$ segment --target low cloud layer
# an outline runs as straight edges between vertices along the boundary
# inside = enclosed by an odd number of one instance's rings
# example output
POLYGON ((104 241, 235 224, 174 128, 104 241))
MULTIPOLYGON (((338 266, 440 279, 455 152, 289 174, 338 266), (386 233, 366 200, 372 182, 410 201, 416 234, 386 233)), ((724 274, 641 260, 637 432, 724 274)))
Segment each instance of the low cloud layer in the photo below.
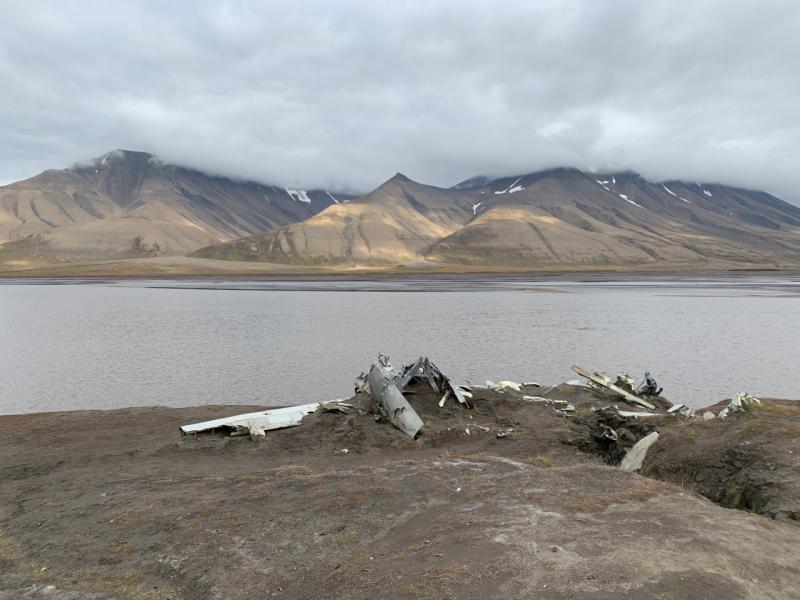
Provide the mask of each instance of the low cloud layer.
POLYGON ((119 148, 147 150, 167 160, 233 176, 283 184, 368 190, 399 171, 421 181, 446 186, 476 174, 503 175, 562 165, 604 170, 632 168, 653 179, 676 178, 722 182, 765 189, 793 202, 800 202, 800 5, 793 1, 573 0, 488 2, 448 1, 406 3, 329 1, 279 2, 160 1, 102 2, 53 2, 1 3, 0 181, 5 183, 119 148))

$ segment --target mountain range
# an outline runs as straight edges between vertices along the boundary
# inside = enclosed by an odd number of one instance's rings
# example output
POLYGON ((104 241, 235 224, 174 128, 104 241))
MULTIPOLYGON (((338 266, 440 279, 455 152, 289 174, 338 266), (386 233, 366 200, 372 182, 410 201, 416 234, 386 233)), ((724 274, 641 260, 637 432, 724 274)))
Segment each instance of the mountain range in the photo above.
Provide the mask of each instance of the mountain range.
POLYGON ((398 173, 376 189, 358 197, 326 190, 291 189, 210 175, 194 169, 166 164, 143 152, 117 151, 70 169, 46 171, 30 179, 0 188, 0 262, 68 261, 186 255, 197 258, 254 262, 332 269, 370 268, 514 270, 605 268, 711 268, 724 267, 776 268, 800 266, 800 208, 764 192, 711 183, 675 181, 651 182, 632 172, 599 174, 564 168, 502 178, 477 176, 448 188, 425 185, 398 173))
POLYGON ((781 265, 800 261, 800 208, 765 193, 722 185, 673 181, 652 183, 633 172, 599 175, 572 169, 555 169, 526 175, 496 179, 477 177, 447 189, 423 185, 398 174, 375 190, 347 204, 331 206, 304 221, 237 240, 200 249, 193 255, 208 258, 314 265, 445 266, 496 269, 579 268, 631 266, 781 265))
POLYGON ((0 258, 31 257, 43 260, 77 260, 185 254, 207 245, 236 239, 247 235, 304 220, 338 201, 348 201, 354 196, 319 190, 289 189, 210 175, 197 170, 163 163, 149 153, 117 150, 91 161, 61 170, 49 170, 29 179, 0 187, 0 258))

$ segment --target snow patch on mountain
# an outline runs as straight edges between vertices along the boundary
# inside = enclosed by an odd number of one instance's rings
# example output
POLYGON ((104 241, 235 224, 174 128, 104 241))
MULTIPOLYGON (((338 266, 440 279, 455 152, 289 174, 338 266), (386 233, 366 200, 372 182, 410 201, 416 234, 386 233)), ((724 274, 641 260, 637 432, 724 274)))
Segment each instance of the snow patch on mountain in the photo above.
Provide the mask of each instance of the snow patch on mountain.
POLYGON ((623 194, 620 193, 619 196, 623 199, 631 204, 636 206, 640 208, 644 208, 643 206, 630 199, 627 195, 623 194))
POLYGON ((309 204, 311 203, 311 199, 308 196, 306 190, 302 190, 286 189, 287 194, 293 199, 297 201, 302 202, 309 204))
POLYGON ((662 183, 662 188, 669 194, 681 200, 686 203, 691 203, 690 201, 678 195, 667 187, 667 186, 662 183))
POLYGON ((523 177, 519 177, 511 184, 507 188, 503 190, 499 190, 494 192, 495 195, 502 195, 508 193, 514 193, 522 190, 526 188, 517 185, 523 177))

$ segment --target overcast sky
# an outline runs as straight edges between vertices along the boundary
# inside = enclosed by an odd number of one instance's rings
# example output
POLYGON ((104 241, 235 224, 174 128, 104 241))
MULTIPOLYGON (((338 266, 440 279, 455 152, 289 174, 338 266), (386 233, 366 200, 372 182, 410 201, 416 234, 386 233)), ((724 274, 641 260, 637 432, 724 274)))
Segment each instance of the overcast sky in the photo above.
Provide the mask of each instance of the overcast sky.
POLYGON ((121 148, 150 151, 169 161, 265 182, 366 191, 400 171, 417 180, 446 187, 475 174, 506 175, 561 165, 601 169, 634 169, 648 177, 716 181, 761 188, 800 203, 800 4, 796 1, 571 0, 368 2, 343 1, 231 2, 177 1, 93 2, 0 0, 0 182, 5 183, 121 148))

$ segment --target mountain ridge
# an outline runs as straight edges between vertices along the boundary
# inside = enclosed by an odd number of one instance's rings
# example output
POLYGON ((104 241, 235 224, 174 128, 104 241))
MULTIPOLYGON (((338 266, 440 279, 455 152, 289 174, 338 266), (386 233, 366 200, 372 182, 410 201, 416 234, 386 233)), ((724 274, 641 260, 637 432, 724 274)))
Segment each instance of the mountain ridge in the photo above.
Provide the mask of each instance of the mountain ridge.
POLYGON ((608 174, 587 173, 573 168, 559 168, 490 180, 480 175, 445 189, 424 185, 398 173, 371 192, 353 201, 353 206, 370 205, 348 216, 361 222, 356 230, 346 219, 329 219, 337 209, 329 208, 301 223, 196 251, 194 257, 285 263, 342 265, 375 264, 398 267, 408 264, 452 265, 462 267, 536 268, 562 265, 569 268, 660 265, 751 264, 770 266, 800 260, 800 209, 764 192, 722 185, 675 181, 649 182, 633 170, 608 174), (431 231, 427 237, 403 236, 403 229, 418 229, 431 218, 447 232, 436 240, 441 231, 431 231), (407 210, 400 225, 393 225, 393 237, 371 223, 398 220, 391 212, 401 206, 407 210), (337 237, 354 239, 354 245, 331 242, 337 237), (299 232, 304 243, 292 243, 299 232), (328 229, 315 226, 327 221, 328 229))
POLYGON ((0 188, 0 255, 60 259, 109 258, 161 254, 181 255, 211 243, 222 242, 302 220, 341 200, 348 201, 354 196, 321 190, 292 189, 209 174, 199 170, 167 163, 144 151, 116 150, 61 170, 49 169, 32 177, 0 188))
POLYGON ((229 178, 165 162, 144 151, 115 150, 96 158, 0 187, 0 263, 17 264, 172 256, 182 256, 340 269, 367 268, 441 268, 505 270, 653 267, 755 266, 769 268, 800 264, 800 208, 764 192, 721 184, 672 180, 651 182, 632 170, 600 173, 564 167, 495 178, 479 175, 446 188, 420 183, 399 172, 366 194, 357 196, 324 190, 294 189, 229 178))

